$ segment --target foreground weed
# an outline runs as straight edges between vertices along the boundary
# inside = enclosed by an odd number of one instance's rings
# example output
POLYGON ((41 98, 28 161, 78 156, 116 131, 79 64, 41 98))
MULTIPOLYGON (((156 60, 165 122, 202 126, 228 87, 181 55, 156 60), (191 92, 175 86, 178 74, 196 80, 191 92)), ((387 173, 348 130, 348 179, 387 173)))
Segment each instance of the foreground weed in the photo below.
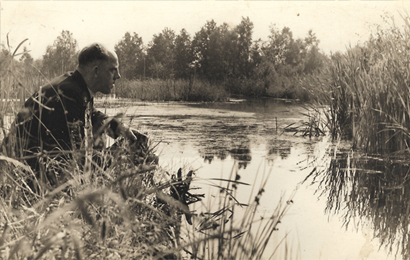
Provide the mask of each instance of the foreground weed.
POLYGON ((0 248, 0 253, 3 259, 24 258, 41 259, 81 259, 104 258, 117 259, 144 258, 151 259, 175 247, 176 230, 181 212, 190 215, 188 207, 181 201, 174 198, 171 187, 178 186, 180 182, 172 179, 166 172, 152 165, 133 166, 126 160, 118 160, 105 169, 97 168, 89 174, 70 168, 71 175, 66 183, 41 195, 32 192, 23 182, 26 166, 10 158, 2 157, 2 187, 3 195, 0 203, 2 208, 1 223, 2 232, 0 248), (169 208, 176 209, 171 212, 169 208))
POLYGON ((238 172, 238 166, 235 164, 229 179, 207 179, 207 181, 219 181, 218 189, 220 193, 217 197, 216 207, 211 205, 203 205, 202 212, 193 216, 193 225, 185 228, 185 235, 182 236, 184 243, 180 244, 189 259, 264 259, 271 258, 277 254, 277 250, 286 239, 286 236, 277 244, 272 241, 273 234, 277 231, 282 220, 287 211, 293 202, 293 194, 286 202, 281 200, 273 211, 273 213, 267 217, 259 215, 258 208, 266 187, 270 172, 264 178, 257 189, 257 182, 252 185, 252 191, 247 204, 239 202, 235 197, 238 191, 238 187, 249 184, 241 182, 238 172))

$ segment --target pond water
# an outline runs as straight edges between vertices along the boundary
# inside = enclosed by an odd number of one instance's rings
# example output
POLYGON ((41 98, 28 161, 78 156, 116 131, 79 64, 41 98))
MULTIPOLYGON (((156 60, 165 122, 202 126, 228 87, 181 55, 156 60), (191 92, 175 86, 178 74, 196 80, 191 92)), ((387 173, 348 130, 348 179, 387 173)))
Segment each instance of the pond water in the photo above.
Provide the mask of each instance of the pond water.
MULTIPOLYGON (((211 178, 228 178, 233 168, 237 170, 242 182, 253 184, 258 183, 271 171, 260 205, 258 214, 267 216, 272 213, 281 198, 287 200, 292 197, 293 203, 276 232, 273 243, 277 242, 288 233, 287 240, 293 252, 294 259, 401 259, 401 254, 393 247, 393 253, 380 244, 382 231, 375 227, 376 219, 382 217, 384 210, 379 208, 376 213, 359 215, 362 211, 355 208, 366 208, 366 200, 357 199, 361 193, 351 193, 355 178, 352 173, 345 173, 346 179, 341 182, 342 173, 335 173, 335 166, 345 169, 350 166, 335 163, 329 151, 334 145, 325 137, 304 137, 293 131, 285 131, 286 126, 301 126, 308 119, 301 114, 307 112, 302 103, 264 99, 259 100, 235 100, 223 103, 158 103, 132 102, 124 103, 122 108, 112 108, 106 109, 107 114, 125 113, 127 121, 135 128, 149 132, 154 141, 159 142, 157 149, 160 159, 160 166, 173 173, 182 166, 185 172, 191 169, 195 170, 197 179, 192 185, 199 187, 207 194, 206 203, 211 203, 213 193, 219 190, 213 190, 211 178), (332 171, 340 178, 330 178, 332 171), (315 169, 306 182, 302 182, 315 169), (349 199, 356 200, 353 205, 349 199)), ((247 203, 251 195, 251 186, 239 186, 236 198, 242 203, 247 203)), ((276 259, 284 259, 279 250, 276 259)), ((378 220, 380 225, 392 224, 378 220)), ((343 153, 345 160, 349 160, 347 153, 343 153)), ((401 236, 397 231, 396 238, 401 236)))

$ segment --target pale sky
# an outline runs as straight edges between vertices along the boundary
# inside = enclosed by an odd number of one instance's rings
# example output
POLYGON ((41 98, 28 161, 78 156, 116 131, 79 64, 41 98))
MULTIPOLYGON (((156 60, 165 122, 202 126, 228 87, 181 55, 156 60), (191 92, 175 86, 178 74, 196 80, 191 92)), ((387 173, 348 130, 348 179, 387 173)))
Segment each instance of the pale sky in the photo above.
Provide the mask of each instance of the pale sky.
POLYGON ((365 41, 377 24, 383 25, 382 15, 388 12, 395 16, 396 24, 404 24, 399 13, 405 14, 405 10, 410 10, 410 1, 317 1, 313 2, 303 1, 83 1, 0 1, 1 9, 1 24, 0 39, 1 43, 6 43, 6 36, 8 32, 10 44, 14 49, 25 38, 29 39, 25 46, 31 51, 31 55, 35 58, 40 58, 45 52, 47 45, 52 45, 55 39, 60 35, 62 30, 69 30, 77 41, 80 49, 90 43, 95 42, 101 42, 111 49, 123 37, 126 32, 136 32, 142 39, 145 46, 151 41, 154 34, 158 34, 166 27, 170 28, 179 33, 183 27, 193 36, 209 20, 214 19, 218 26, 225 22, 233 26, 239 25, 242 17, 249 17, 254 24, 253 40, 260 38, 266 40, 269 33, 269 26, 275 23, 277 28, 281 29, 285 26, 290 28, 295 38, 304 38, 311 28, 320 40, 320 48, 326 53, 346 50, 346 46, 365 41))

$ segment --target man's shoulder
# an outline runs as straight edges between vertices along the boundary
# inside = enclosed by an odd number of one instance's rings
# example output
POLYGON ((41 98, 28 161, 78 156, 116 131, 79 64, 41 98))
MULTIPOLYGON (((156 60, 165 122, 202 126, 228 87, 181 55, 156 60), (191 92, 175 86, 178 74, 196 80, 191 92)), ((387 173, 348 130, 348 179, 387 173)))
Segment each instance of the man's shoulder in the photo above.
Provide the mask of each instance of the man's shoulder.
POLYGON ((70 96, 75 95, 83 96, 83 93, 87 91, 86 85, 81 75, 78 71, 73 72, 68 72, 62 75, 55 78, 43 87, 43 90, 50 95, 57 93, 70 96))

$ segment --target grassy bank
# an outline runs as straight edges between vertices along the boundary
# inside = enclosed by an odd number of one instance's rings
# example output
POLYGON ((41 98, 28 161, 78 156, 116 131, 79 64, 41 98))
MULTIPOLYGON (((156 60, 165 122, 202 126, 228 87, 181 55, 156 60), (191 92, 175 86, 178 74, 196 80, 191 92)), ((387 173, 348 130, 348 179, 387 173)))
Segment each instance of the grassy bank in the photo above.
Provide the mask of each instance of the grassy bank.
POLYGON ((305 88, 302 78, 297 77, 291 80, 284 77, 277 82, 270 82, 265 80, 245 79, 230 79, 224 82, 213 83, 203 80, 161 80, 157 79, 137 80, 132 80, 122 79, 117 82, 115 92, 117 97, 126 98, 131 98, 146 101, 193 101, 197 102, 206 101, 226 101, 232 94, 243 95, 249 97, 271 97, 278 98, 299 99, 305 101, 309 99, 308 93, 305 88))
POLYGON ((204 81, 174 80, 160 80, 150 79, 142 81, 138 80, 130 80, 122 79, 117 82, 115 92, 118 97, 137 99, 147 101, 224 101, 228 99, 229 95, 224 89, 215 84, 204 81))
POLYGON ((354 147, 362 149, 367 153, 381 154, 385 155, 394 152, 404 152, 408 150, 410 113, 410 69, 409 65, 410 55, 408 44, 408 40, 410 36, 410 25, 405 17, 406 23, 405 28, 398 28, 393 23, 389 29, 381 30, 363 45, 348 49, 345 54, 334 56, 327 72, 316 80, 313 94, 319 104, 329 106, 329 109, 326 114, 330 131, 334 138, 341 137, 353 140, 354 147))

